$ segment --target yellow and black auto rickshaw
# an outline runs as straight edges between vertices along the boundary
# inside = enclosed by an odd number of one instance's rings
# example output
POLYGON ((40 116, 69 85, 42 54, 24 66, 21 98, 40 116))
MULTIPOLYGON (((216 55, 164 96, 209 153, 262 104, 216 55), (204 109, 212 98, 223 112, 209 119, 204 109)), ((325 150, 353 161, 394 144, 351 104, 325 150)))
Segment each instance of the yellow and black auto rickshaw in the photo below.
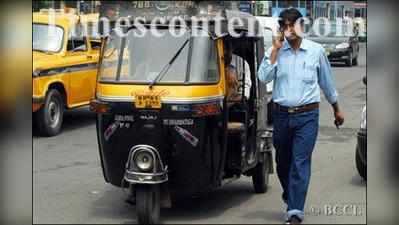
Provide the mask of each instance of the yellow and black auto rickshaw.
MULTIPOLYGON (((267 129, 266 86, 259 83, 257 79, 257 69, 264 55, 263 38, 248 34, 248 24, 256 19, 249 14, 228 10, 228 2, 213 2, 187 3, 189 10, 183 9, 174 2, 170 4, 151 2, 147 10, 162 11, 163 14, 179 10, 178 14, 202 12, 203 6, 208 10, 210 5, 220 12, 223 19, 221 25, 222 32, 215 32, 216 24, 211 19, 206 30, 203 25, 193 27, 187 19, 187 24, 174 27, 181 32, 179 38, 170 34, 168 22, 155 25, 143 24, 146 29, 155 28, 161 35, 157 37, 148 32, 142 36, 136 35, 137 26, 125 26, 119 29, 124 35, 118 35, 115 28, 103 41, 96 94, 96 98, 91 103, 91 109, 97 112, 97 131, 99 150, 105 181, 119 187, 130 190, 130 200, 136 204, 139 223, 159 223, 160 207, 171 207, 172 200, 200 195, 213 190, 243 175, 252 177, 255 193, 263 193, 267 192, 268 178, 273 169, 272 160, 270 134, 267 129), (231 102, 227 97, 228 86, 225 57, 227 42, 235 58, 240 58, 242 64, 232 68, 243 67, 244 63, 249 65, 249 71, 237 71, 239 87, 237 92, 240 97, 231 102), (243 19, 243 24, 233 26, 239 37, 232 37, 227 31, 227 22, 234 17, 243 19), (244 80, 251 80, 249 87, 244 80)), ((120 3, 124 13, 120 12, 118 16, 135 15, 142 11, 136 11, 137 5, 130 3, 120 3)))

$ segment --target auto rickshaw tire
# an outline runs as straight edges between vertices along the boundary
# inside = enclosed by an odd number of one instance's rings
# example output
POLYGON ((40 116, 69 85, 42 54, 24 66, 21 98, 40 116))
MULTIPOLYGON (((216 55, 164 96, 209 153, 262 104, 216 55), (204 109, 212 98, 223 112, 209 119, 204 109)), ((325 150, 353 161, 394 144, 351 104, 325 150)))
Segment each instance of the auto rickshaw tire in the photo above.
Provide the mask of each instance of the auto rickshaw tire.
POLYGON ((359 147, 357 145, 356 151, 355 162, 356 160, 356 165, 359 175, 365 180, 367 180, 367 170, 366 165, 362 162, 359 151, 358 150, 359 147))
POLYGON ((160 217, 160 185, 156 184, 137 184, 136 187, 136 202, 138 222, 140 224, 158 224, 160 217))
POLYGON ((263 158, 263 162, 258 162, 258 164, 255 168, 254 173, 252 176, 253 184, 255 192, 256 193, 266 193, 268 189, 269 177, 269 165, 268 165, 270 161, 269 157, 271 157, 266 153, 262 153, 263 158))
POLYGON ((64 105, 62 96, 58 90, 54 89, 50 89, 47 93, 44 103, 40 110, 36 113, 37 127, 40 135, 49 137, 54 136, 60 133, 63 121, 64 105), (57 110, 58 118, 52 125, 51 116, 50 114, 52 110, 57 110))

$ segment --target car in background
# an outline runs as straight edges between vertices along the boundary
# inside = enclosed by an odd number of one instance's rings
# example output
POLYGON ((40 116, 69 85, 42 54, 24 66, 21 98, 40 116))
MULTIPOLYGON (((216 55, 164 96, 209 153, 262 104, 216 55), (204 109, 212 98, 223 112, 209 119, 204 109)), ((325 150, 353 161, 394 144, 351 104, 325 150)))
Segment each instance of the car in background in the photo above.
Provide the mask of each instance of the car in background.
MULTIPOLYGON (((361 115, 361 119, 360 128, 357 133, 357 141, 355 157, 355 162, 357 170, 360 176, 365 180, 367 180, 367 112, 366 105, 364 105, 361 115)), ((367 84, 366 77, 363 78, 363 82, 366 86, 367 84)))
POLYGON ((91 36, 82 32, 84 28, 82 24, 95 23, 98 21, 98 14, 78 15, 61 12, 55 12, 50 15, 48 11, 44 11, 37 13, 33 13, 32 24, 32 56, 33 60, 32 83, 32 107, 33 117, 37 125, 40 135, 45 136, 52 136, 56 135, 60 132, 63 120, 63 115, 65 110, 87 105, 94 96, 96 84, 98 63, 101 44, 100 40, 92 38, 91 36))
POLYGON ((330 62, 343 62, 350 67, 358 65, 359 46, 359 42, 358 33, 354 31, 349 33, 346 26, 338 26, 331 22, 330 31, 325 37, 317 34, 324 34, 324 31, 327 31, 326 25, 321 25, 318 33, 313 30, 309 32, 307 39, 308 39, 321 44, 324 48, 330 62))

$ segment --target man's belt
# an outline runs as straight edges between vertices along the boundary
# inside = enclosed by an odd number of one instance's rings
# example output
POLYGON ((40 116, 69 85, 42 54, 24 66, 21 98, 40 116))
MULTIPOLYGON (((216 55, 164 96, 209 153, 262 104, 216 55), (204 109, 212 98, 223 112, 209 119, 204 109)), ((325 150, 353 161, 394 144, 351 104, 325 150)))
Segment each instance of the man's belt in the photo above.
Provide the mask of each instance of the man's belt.
POLYGON ((292 114, 301 113, 314 110, 319 108, 319 103, 313 103, 301 106, 295 107, 288 107, 280 105, 276 103, 273 104, 274 109, 278 110, 279 111, 286 112, 292 114))

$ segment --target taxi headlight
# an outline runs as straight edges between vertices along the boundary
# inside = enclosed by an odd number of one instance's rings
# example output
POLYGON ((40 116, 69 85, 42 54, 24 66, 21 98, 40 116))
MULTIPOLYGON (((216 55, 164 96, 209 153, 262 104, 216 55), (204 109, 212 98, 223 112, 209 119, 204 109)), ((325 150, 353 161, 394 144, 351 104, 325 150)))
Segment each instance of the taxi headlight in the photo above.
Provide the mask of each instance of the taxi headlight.
POLYGON ((154 163, 154 159, 151 153, 150 153, 146 151, 140 151, 142 152, 138 152, 135 158, 135 162, 138 168, 144 172, 146 172, 150 171, 153 167, 154 163))
POLYGON ((350 47, 349 43, 345 42, 343 43, 339 43, 341 44, 336 45, 336 49, 346 49, 350 47))

